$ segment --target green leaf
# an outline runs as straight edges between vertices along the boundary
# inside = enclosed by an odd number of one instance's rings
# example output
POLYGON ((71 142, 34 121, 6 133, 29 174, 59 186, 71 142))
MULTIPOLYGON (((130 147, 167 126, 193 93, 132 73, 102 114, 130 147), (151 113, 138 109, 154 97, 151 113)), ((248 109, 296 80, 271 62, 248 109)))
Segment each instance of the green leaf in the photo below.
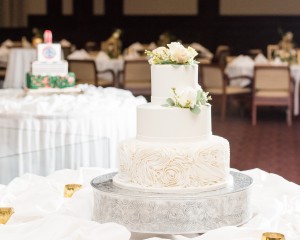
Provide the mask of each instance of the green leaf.
POLYGON ((167 104, 163 104, 160 106, 165 107, 169 107, 171 105, 167 104))
POLYGON ((201 98, 202 93, 201 90, 198 90, 197 93, 197 97, 196 102, 199 103, 201 98))
POLYGON ((194 106, 194 108, 190 108, 190 111, 195 114, 199 114, 201 111, 199 107, 198 106, 194 106))
POLYGON ((166 100, 169 105, 171 106, 175 106, 175 103, 172 98, 169 98, 166 100))

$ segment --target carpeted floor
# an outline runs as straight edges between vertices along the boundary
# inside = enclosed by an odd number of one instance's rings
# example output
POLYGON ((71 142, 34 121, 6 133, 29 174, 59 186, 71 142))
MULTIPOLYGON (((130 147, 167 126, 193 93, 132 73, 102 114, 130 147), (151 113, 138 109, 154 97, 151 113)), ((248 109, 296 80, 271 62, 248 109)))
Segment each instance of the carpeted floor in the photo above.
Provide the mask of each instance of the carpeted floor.
POLYGON ((212 122, 213 134, 221 136, 229 140, 230 144, 231 158, 231 167, 241 170, 259 168, 268 172, 280 175, 290 181, 300 184, 300 117, 294 118, 292 127, 288 127, 286 123, 284 109, 272 108, 264 108, 259 110, 258 115, 258 121, 256 126, 251 126, 251 121, 250 114, 246 112, 245 116, 241 116, 237 111, 230 112, 225 122, 221 122, 219 112, 213 109, 212 122))

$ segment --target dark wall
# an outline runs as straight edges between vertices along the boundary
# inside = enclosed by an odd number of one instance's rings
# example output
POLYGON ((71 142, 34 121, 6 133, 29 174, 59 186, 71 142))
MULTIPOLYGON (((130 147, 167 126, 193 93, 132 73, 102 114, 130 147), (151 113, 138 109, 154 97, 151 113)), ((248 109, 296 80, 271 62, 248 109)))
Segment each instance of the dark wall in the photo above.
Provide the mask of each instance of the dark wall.
POLYGON ((239 16, 235 17, 223 17, 219 16, 219 0, 198 0, 198 16, 125 16, 122 14, 123 4, 123 0, 105 0, 105 10, 106 14, 103 16, 92 16, 92 0, 74 0, 74 16, 62 16, 60 6, 62 0, 48 0, 48 10, 49 14, 46 16, 29 16, 29 27, 25 29, 0 29, 0 41, 10 38, 19 40, 23 35, 30 39, 33 36, 31 31, 33 27, 52 30, 56 41, 65 38, 74 43, 79 48, 83 47, 86 41, 93 41, 100 42, 108 38, 115 28, 121 28, 123 31, 122 39, 124 48, 132 43, 138 41, 144 43, 148 43, 153 41, 157 41, 160 34, 165 31, 169 31, 185 43, 198 42, 214 52, 218 44, 226 44, 231 46, 233 54, 247 53, 248 49, 255 48, 259 48, 265 51, 267 44, 277 43, 280 39, 278 28, 280 27, 285 31, 293 31, 296 43, 300 43, 300 17, 282 17, 276 16, 256 17, 252 16, 243 17, 239 16))

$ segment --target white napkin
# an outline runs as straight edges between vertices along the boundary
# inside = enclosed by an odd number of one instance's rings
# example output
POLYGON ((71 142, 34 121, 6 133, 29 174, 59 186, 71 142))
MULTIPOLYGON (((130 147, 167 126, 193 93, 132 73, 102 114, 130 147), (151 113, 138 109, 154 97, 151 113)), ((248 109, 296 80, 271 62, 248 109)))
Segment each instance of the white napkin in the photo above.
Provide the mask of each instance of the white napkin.
POLYGON ((70 47, 71 45, 71 44, 68 40, 64 39, 63 38, 60 42, 61 46, 64 47, 70 47))
POLYGON ((2 46, 8 47, 12 47, 14 44, 12 40, 8 39, 4 41, 1 45, 2 46))
POLYGON ((289 63, 285 62, 282 62, 280 58, 278 57, 277 57, 270 63, 273 65, 286 65, 289 63))
POLYGON ((190 47, 194 48, 194 49, 202 54, 200 55, 207 58, 211 58, 209 59, 213 58, 213 54, 206 48, 200 44, 195 42, 194 42, 190 44, 190 47))
POLYGON ((255 64, 268 64, 269 62, 267 58, 261 53, 259 53, 255 58, 254 60, 255 64))
POLYGON ((67 59, 79 59, 77 60, 91 59, 91 56, 85 51, 87 50, 82 49, 81 50, 77 50, 72 53, 69 55, 68 55, 67 59))
POLYGON ((153 42, 152 42, 148 45, 147 50, 153 50, 157 48, 157 45, 153 42))
POLYGON ((31 48, 32 47, 30 42, 26 39, 22 39, 22 47, 25 48, 31 48))
POLYGON ((194 48, 196 51, 203 52, 208 51, 205 47, 198 43, 194 42, 190 44, 190 47, 194 48))
POLYGON ((139 42, 134 42, 136 43, 131 44, 127 49, 125 52, 125 58, 128 59, 133 59, 140 58, 141 56, 139 52, 143 52, 145 49, 149 49, 144 46, 144 45, 139 42))
POLYGON ((237 57, 229 63, 230 65, 237 66, 254 66, 254 61, 248 56, 242 55, 240 55, 237 57))
POLYGON ((144 45, 139 42, 136 42, 132 44, 127 48, 134 51, 141 51, 145 49, 144 45))
POLYGON ((96 61, 99 60, 101 61, 110 60, 110 57, 107 55, 108 54, 103 51, 101 51, 97 54, 96 59, 96 61))

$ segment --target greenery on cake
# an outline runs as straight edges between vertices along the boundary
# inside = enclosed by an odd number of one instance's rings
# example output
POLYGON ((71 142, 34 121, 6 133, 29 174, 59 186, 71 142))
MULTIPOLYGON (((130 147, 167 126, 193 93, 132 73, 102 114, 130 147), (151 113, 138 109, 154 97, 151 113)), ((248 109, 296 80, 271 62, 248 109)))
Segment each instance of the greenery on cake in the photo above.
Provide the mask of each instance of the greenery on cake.
POLYGON ((159 47, 155 49, 152 51, 147 50, 145 51, 146 55, 150 57, 149 62, 151 64, 190 64, 199 63, 193 59, 198 55, 197 51, 194 48, 190 47, 184 47, 181 43, 177 42, 172 42, 169 44, 167 44, 167 47, 159 47))
POLYGON ((64 88, 71 87, 75 86, 75 75, 73 72, 69 72, 66 76, 47 76, 35 75, 27 73, 27 80, 26 78, 27 83, 27 87, 31 89, 46 88, 64 88))
POLYGON ((207 104, 209 100, 212 100, 211 96, 207 95, 209 94, 208 92, 204 92, 200 86, 196 89, 189 87, 184 88, 181 92, 177 92, 176 88, 172 88, 173 97, 167 99, 166 102, 168 103, 161 105, 167 107, 172 107, 189 108, 192 113, 199 114, 201 110, 201 106, 203 106, 207 104))

